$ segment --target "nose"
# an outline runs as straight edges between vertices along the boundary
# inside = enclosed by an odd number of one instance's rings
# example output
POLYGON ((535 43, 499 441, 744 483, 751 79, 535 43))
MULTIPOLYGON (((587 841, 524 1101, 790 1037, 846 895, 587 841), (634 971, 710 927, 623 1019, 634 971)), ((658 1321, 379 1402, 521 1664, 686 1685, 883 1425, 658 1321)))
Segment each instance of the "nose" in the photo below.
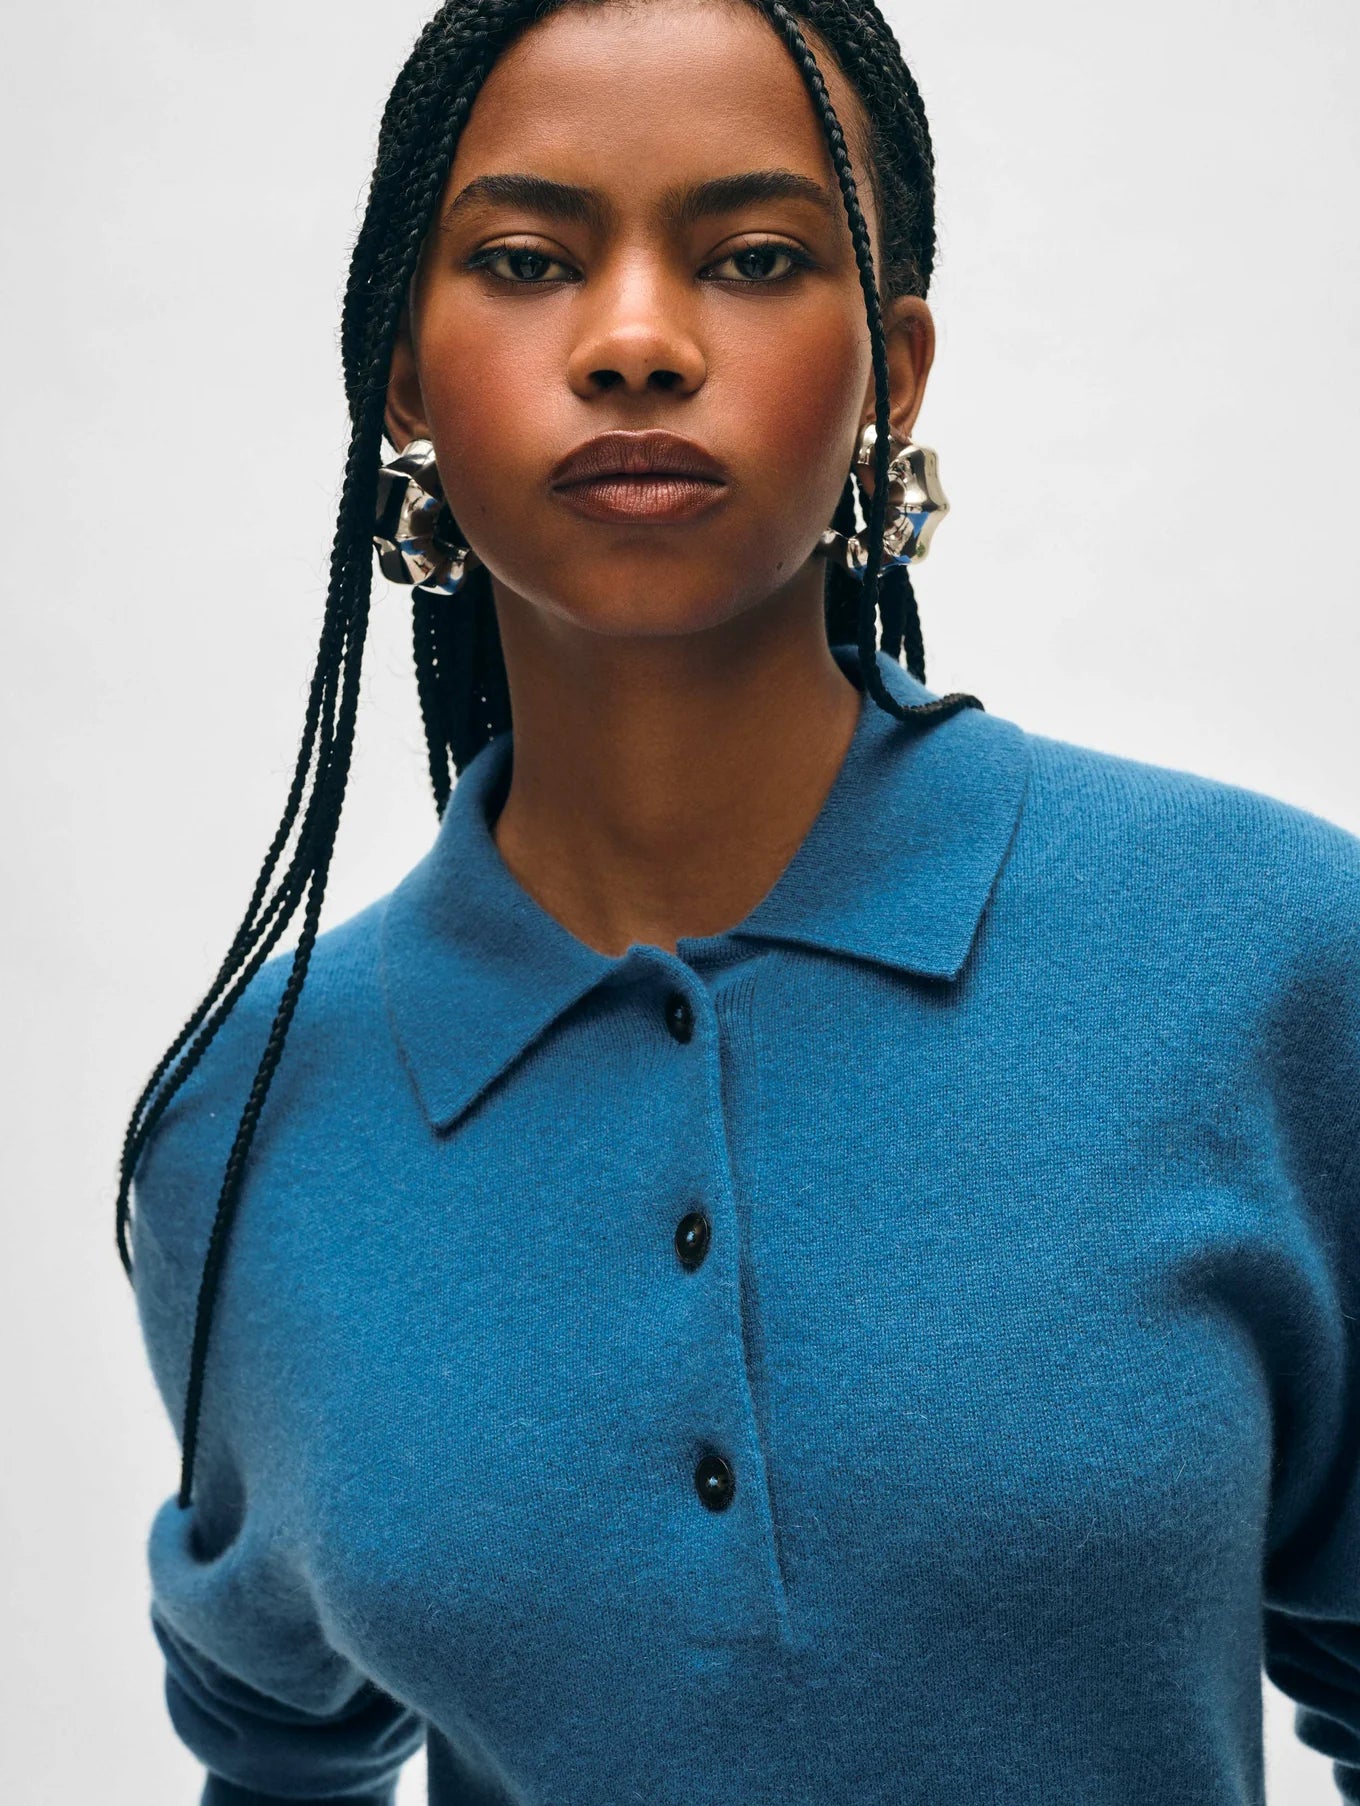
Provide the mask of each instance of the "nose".
POLYGON ((574 392, 586 399, 605 391, 693 393, 706 379, 706 360, 695 333, 691 310, 674 277, 638 261, 611 273, 600 271, 593 285, 594 291, 569 360, 568 377, 574 392))

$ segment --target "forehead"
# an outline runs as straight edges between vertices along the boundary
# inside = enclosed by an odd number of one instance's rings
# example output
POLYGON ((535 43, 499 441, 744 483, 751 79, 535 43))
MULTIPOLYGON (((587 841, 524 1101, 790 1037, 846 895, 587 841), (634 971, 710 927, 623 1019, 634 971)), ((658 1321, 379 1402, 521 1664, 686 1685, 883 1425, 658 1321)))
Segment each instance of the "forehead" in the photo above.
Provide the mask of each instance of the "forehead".
MULTIPOLYGON (((479 173, 527 168, 598 187, 669 188, 690 173, 695 180, 739 169, 780 167, 804 173, 837 188, 823 130, 800 71, 772 25, 743 0, 592 0, 589 5, 568 4, 525 31, 492 66, 460 138, 446 192, 451 195, 479 173)), ((861 103, 820 40, 803 27, 848 141, 863 204, 867 204, 861 103)))

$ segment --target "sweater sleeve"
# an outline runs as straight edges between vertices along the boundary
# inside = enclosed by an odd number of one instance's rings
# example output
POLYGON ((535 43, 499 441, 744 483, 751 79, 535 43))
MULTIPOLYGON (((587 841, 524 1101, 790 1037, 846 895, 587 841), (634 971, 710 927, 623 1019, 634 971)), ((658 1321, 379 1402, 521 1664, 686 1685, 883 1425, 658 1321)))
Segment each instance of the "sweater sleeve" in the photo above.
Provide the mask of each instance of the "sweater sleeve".
POLYGON ((194 1551, 195 1502, 185 1512, 171 1496, 157 1515, 151 1532, 152 1628, 165 1660, 165 1700, 174 1731, 207 1770, 200 1806, 281 1806, 281 1801, 346 1802, 348 1806, 392 1806, 399 1769, 424 1741, 424 1722, 366 1678, 325 1640, 304 1586, 285 1561, 272 1555, 247 1514, 240 1533, 227 1548, 209 1557, 194 1551))
MULTIPOLYGON (((1271 1682, 1296 1703, 1295 1730, 1301 1742, 1332 1760, 1337 1787, 1346 1806, 1360 1806, 1360 1289, 1351 1284, 1337 1299, 1338 1340, 1344 1341, 1344 1377, 1338 1390, 1343 1403, 1337 1414, 1335 1458, 1286 1546, 1272 1553, 1266 1567, 1264 1601, 1264 1665, 1271 1682)), ((1347 1212, 1351 1242, 1349 1267, 1352 1283, 1360 1263, 1360 1159, 1348 1165, 1347 1212)))
POLYGON ((1288 1453, 1277 1465, 1276 1511, 1264 1571, 1264 1667, 1271 1681, 1296 1704, 1295 1731, 1301 1742, 1332 1760, 1337 1787, 1346 1806, 1360 1806, 1360 841, 1334 831, 1343 856, 1331 867, 1326 892, 1315 899, 1314 924, 1327 926, 1313 944, 1305 978, 1294 991, 1310 1001, 1281 1044, 1280 1110, 1289 1176, 1315 1236, 1317 1283, 1314 1296, 1322 1303, 1306 1359, 1291 1362, 1292 1403, 1282 1421, 1282 1442, 1288 1453))
MULTIPOLYGON (((283 1801, 346 1802, 346 1806, 391 1806, 400 1769, 424 1742, 425 1721, 414 1709, 389 1696, 328 1638, 301 1549, 287 1533, 287 1515, 243 1459, 218 1368, 214 1410, 202 1417, 189 1507, 180 1509, 177 1489, 156 1511, 147 1544, 151 1628, 164 1658, 165 1701, 174 1731, 207 1770, 200 1806, 282 1806, 283 1801)), ((205 1104, 197 1073, 173 1101, 141 1159, 134 1187, 133 1280, 143 1337, 155 1378, 179 1440, 202 1259, 236 1111, 233 1098, 205 1104)))

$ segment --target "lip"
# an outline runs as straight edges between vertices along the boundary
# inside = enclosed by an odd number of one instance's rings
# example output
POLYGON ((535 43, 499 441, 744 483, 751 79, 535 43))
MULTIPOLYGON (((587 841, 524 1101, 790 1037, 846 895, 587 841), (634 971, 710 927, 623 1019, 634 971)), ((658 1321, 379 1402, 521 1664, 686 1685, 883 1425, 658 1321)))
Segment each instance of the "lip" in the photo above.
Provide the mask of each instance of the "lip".
POLYGON ((677 521, 692 518, 714 506, 729 490, 726 468, 701 446, 678 435, 655 429, 643 431, 609 431, 583 443, 561 460, 550 475, 550 488, 566 506, 588 518, 611 521, 677 521))

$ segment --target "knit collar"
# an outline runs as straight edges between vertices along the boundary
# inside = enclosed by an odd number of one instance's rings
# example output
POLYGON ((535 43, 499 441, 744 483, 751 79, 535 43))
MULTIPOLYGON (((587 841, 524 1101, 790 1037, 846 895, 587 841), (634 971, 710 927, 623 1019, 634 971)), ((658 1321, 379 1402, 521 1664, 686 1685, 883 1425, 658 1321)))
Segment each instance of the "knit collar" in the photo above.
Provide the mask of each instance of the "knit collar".
MULTIPOLYGON (((944 981, 958 977, 1017 822, 1028 769, 1027 738, 1014 723, 968 707, 921 730, 903 725, 866 695, 846 757, 805 839, 769 892, 738 924, 720 935, 678 938, 677 957, 693 963, 737 941, 796 944, 944 981)), ((431 850, 392 892, 383 915, 381 942, 383 980, 393 1027, 431 1124, 447 1129, 552 1021, 631 957, 606 955, 581 942, 533 899, 504 864, 488 821, 489 801, 503 796, 514 730, 494 737, 466 766, 454 786, 431 850)), ((876 658, 889 694, 908 704, 932 699, 932 693, 880 650, 876 658)), ((857 649, 849 643, 831 648, 843 671, 862 691, 857 649)))

